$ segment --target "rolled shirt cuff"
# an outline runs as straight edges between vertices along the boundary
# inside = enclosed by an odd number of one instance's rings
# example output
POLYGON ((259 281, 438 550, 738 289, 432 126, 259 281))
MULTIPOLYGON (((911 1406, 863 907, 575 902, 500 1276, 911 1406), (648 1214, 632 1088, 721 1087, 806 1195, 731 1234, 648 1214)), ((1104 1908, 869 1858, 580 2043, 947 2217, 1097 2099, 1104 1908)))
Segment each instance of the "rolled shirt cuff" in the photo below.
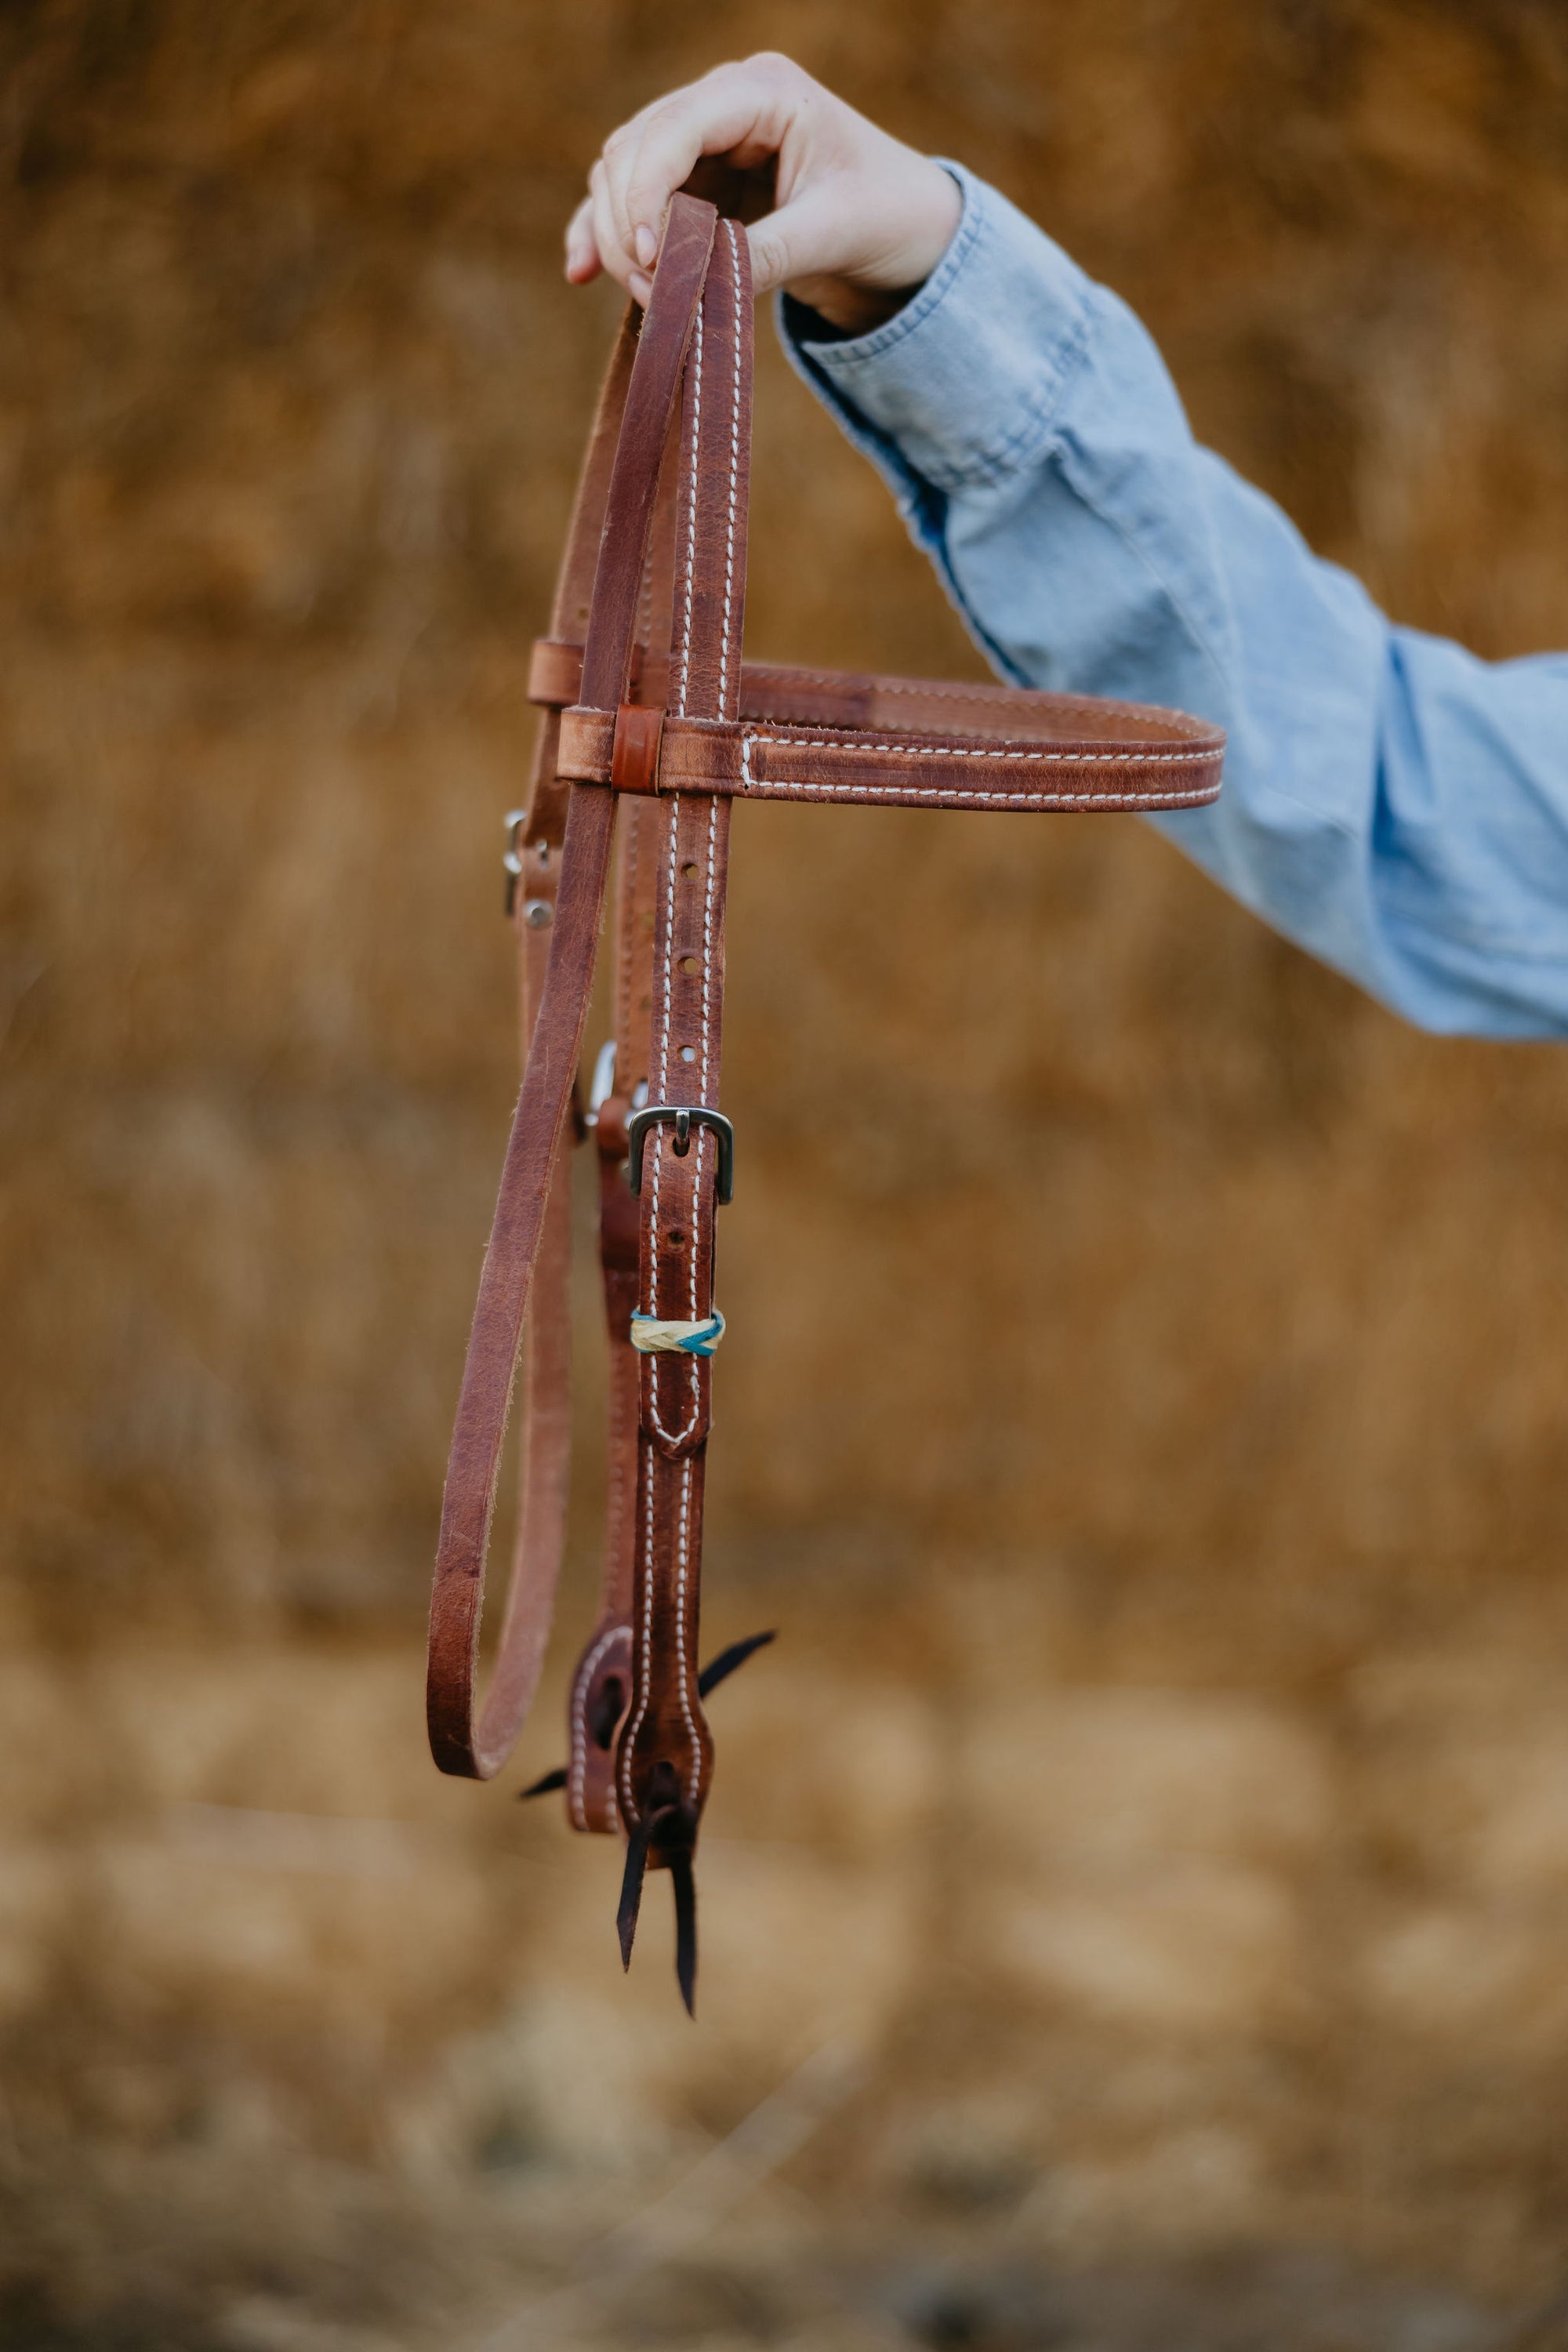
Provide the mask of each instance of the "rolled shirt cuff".
POLYGON ((962 221, 939 268, 900 312, 872 332, 852 339, 835 338, 816 315, 784 295, 777 307, 781 337, 797 369, 909 502, 915 477, 942 493, 998 481, 1032 458, 1050 432, 1068 382, 1087 359, 1090 281, 1068 255, 995 190, 960 165, 942 159, 964 196, 962 221))

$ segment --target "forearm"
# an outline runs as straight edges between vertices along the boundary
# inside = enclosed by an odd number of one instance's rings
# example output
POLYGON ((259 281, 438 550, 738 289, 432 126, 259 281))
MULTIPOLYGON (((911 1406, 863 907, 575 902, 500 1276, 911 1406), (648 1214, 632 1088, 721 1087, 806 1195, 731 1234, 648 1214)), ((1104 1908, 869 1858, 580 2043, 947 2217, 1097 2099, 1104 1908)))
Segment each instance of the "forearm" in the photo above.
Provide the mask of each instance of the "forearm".
POLYGON ((1568 663, 1479 664, 1456 647, 1392 627, 1354 579, 1313 556, 1280 512, 1194 441, 1155 347, 1131 314, 984 185, 963 176, 965 216, 948 256, 921 293, 886 326, 857 341, 816 341, 811 314, 785 310, 786 340, 805 373, 888 477, 972 629, 997 667, 1026 683, 1178 704, 1224 724, 1229 735, 1226 790, 1215 808, 1155 820, 1173 840, 1274 926, 1424 1026, 1500 1035, 1568 1034, 1568 663))

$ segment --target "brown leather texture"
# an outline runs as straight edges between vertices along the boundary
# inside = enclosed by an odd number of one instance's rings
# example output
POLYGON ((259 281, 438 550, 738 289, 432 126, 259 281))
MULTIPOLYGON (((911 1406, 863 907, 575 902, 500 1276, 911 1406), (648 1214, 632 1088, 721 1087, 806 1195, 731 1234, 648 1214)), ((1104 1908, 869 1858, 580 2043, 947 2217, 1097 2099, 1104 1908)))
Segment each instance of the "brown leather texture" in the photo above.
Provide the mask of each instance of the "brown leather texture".
POLYGON ((558 759, 558 772, 578 781, 607 781, 617 793, 658 793, 658 789, 664 714, 662 709, 625 703, 616 715, 608 769, 605 777, 578 778, 575 771, 558 759))
POLYGON ((568 1422, 568 1136, 592 1132, 599 1168, 601 1260, 610 1355, 604 1567, 597 1620, 568 1687, 566 1763, 538 1788, 563 1788, 571 1826, 626 1840, 619 1935, 628 1958, 647 1869, 667 1869, 675 1892, 678 1979, 690 2007, 697 1963, 693 1857, 714 1763, 702 1696, 768 1635, 698 1669, 703 1484, 711 1413, 716 1223, 731 1144, 720 1104, 730 810, 736 796, 1078 814, 1199 805, 1218 793, 1224 741, 1219 730, 1177 711, 1022 690, 747 664, 742 660, 751 436, 752 305, 745 231, 685 194, 672 201, 647 310, 622 324, 590 438, 547 636, 533 647, 529 692, 544 708, 517 881, 525 1066, 459 1392, 432 1598, 427 1707, 432 1752, 444 1771, 487 1779, 504 1765, 536 1688, 563 1544, 568 1422), (482 1708, 477 1696, 484 1565, 519 1356, 524 1364, 519 1528, 497 1657, 482 1708), (584 1117, 573 1100, 614 855, 614 1064, 584 1117))
POLYGON ((1084 731, 1078 706, 1068 706, 1062 733, 1046 740, 944 738, 929 730, 713 721, 668 717, 658 740, 640 732, 635 770, 621 731, 626 719, 652 714, 568 708, 560 714, 559 773, 577 782, 608 783, 638 792, 953 807, 1151 810, 1200 805, 1215 799, 1223 750, 1206 729, 1184 738, 1168 730, 1164 742, 1099 740, 1084 731), (613 772, 620 757, 628 782, 613 772))
MULTIPOLYGON (((1225 747, 1222 730, 1168 709, 996 686, 961 685, 746 663, 742 667, 737 726, 671 726, 657 789, 752 793, 768 797, 850 799, 876 794, 912 804, 968 805, 992 792, 1004 805, 1035 806, 1039 787, 1070 807, 1072 785, 1086 780, 1095 800, 1139 809, 1198 804, 1216 797, 1225 747), (816 749, 850 755, 832 761, 810 761, 803 755, 816 749), (1077 770, 1071 781, 1049 771, 1077 770)), ((542 640, 535 644, 530 672, 530 698, 562 714, 558 773, 580 781, 612 782, 605 713, 579 706, 581 647, 566 641, 542 640)))
MULTIPOLYGON (((475 1694, 485 1562, 522 1328, 585 1024, 609 866, 613 824, 613 795, 577 788, 567 803, 549 960, 508 1149, 465 1364, 446 1483, 432 1601, 426 1710, 433 1753, 442 1770, 480 1779, 493 1777, 514 1744, 527 1704, 475 1721, 475 1694)), ((659 282, 641 322, 620 408, 589 609, 583 690, 604 691, 613 709, 623 697, 662 451, 677 399, 713 234, 712 211, 685 201, 672 208, 656 274, 659 282)), ((508 1611, 517 1639, 553 1608, 553 1575, 546 1563, 521 1562, 529 1601, 508 1611)), ((584 521, 605 454, 595 449, 598 464, 578 503, 584 521)))

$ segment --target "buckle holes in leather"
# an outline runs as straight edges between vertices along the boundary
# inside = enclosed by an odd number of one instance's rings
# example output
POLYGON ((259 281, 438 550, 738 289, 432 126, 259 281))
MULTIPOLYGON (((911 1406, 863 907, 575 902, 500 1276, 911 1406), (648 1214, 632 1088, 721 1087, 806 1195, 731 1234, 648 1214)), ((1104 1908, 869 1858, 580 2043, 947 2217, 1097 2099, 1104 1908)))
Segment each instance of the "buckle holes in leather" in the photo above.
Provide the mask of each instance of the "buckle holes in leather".
POLYGON ((699 869, 696 864, 692 862, 686 862, 681 866, 680 870, 682 877, 687 880, 693 880, 697 877, 699 869))
POLYGON ((680 1047, 679 1052, 679 1058, 683 1063, 689 1064, 696 1060, 696 1048, 689 1044, 680 1047))
POLYGON ((683 974, 695 975, 700 970, 699 959, 693 955, 685 955, 679 958, 679 969, 683 974))
POLYGON ((684 1246, 686 1237, 684 1232, 679 1230, 675 1230, 670 1233, 668 1237, 668 1245, 673 1249, 679 1249, 684 1246))
POLYGON ((612 1675, 605 1677, 593 1702, 589 1727, 595 1745, 602 1752, 609 1749, 626 1705, 626 1690, 621 1677, 612 1675))

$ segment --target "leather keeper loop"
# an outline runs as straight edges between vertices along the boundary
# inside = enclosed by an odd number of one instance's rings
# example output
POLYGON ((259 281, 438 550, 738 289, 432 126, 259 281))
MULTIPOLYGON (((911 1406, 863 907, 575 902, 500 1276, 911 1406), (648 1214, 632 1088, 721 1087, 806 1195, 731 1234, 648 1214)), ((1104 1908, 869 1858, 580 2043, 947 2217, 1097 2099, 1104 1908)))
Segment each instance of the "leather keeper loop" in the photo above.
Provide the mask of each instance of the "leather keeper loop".
POLYGON ((619 793, 656 795, 659 790, 659 759, 664 722, 664 710, 622 703, 616 714, 611 764, 611 786, 619 793))
POLYGON ((527 694, 531 704, 560 709, 576 702, 581 689, 582 646, 548 639, 535 640, 531 652, 527 694))

